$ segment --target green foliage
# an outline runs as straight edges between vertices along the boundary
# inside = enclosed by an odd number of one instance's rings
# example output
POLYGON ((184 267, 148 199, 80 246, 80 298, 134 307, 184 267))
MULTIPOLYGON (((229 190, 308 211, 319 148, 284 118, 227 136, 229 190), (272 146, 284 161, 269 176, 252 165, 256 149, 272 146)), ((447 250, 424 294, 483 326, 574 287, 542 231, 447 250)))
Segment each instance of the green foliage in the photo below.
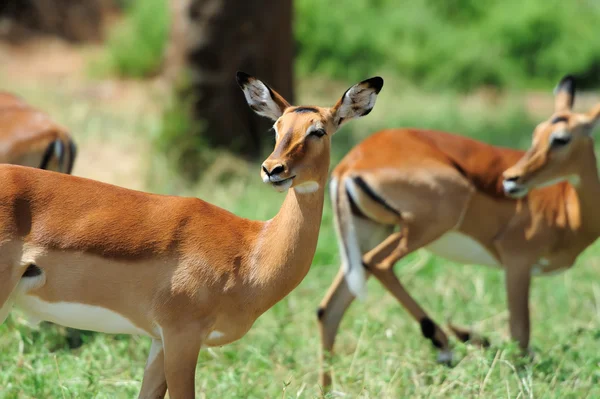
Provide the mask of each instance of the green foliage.
POLYGON ((132 77, 136 78, 147 77, 157 73, 162 63, 169 32, 169 12, 167 0, 144 0, 142 1, 127 1, 122 4, 125 10, 123 19, 109 32, 104 57, 92 66, 93 71, 102 74, 112 74, 124 77, 132 77))
POLYGON ((403 2, 392 0, 358 0, 344 1, 296 0, 296 39, 298 43, 297 69, 304 74, 317 73, 332 77, 354 80, 379 72, 395 75, 427 87, 467 90, 483 85, 508 86, 526 86, 552 84, 565 73, 579 74, 589 81, 596 79, 600 66, 600 43, 597 39, 597 22, 600 18, 600 6, 594 2, 579 0, 570 1, 554 0, 492 0, 484 2, 473 0, 454 0, 450 1, 422 0, 403 2))

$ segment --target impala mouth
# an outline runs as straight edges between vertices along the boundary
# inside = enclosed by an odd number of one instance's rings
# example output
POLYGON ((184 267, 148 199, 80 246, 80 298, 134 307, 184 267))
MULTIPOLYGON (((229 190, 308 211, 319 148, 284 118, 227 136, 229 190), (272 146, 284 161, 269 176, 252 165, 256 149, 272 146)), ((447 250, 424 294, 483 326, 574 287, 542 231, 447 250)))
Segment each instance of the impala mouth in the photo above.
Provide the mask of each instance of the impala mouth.
POLYGON ((512 180, 504 180, 503 183, 504 194, 511 198, 515 198, 515 199, 524 197, 528 193, 528 189, 512 180))
POLYGON ((281 192, 286 190, 290 188, 293 182, 293 179, 297 176, 291 176, 291 177, 283 179, 279 179, 276 177, 270 177, 268 182, 278 191, 281 192))

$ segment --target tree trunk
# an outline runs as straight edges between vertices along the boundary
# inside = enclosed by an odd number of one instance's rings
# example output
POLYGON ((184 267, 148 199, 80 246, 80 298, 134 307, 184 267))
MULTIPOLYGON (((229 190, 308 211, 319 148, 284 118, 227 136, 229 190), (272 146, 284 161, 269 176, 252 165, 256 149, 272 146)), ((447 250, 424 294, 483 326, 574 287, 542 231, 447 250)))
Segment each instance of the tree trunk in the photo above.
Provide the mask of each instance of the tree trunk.
POLYGON ((186 12, 187 23, 184 61, 190 71, 193 117, 201 122, 203 127, 199 133, 208 145, 227 148, 245 157, 255 157, 260 153, 264 143, 273 141, 267 132, 272 123, 258 116, 249 109, 235 80, 236 71, 241 70, 258 77, 268 83, 289 101, 293 101, 293 57, 292 0, 189 0, 186 12))
POLYGON ((37 35, 54 35, 74 42, 93 41, 99 41, 102 37, 103 24, 105 15, 113 6, 111 0, 1 0, 0 5, 0 37, 16 42, 24 40, 37 35))

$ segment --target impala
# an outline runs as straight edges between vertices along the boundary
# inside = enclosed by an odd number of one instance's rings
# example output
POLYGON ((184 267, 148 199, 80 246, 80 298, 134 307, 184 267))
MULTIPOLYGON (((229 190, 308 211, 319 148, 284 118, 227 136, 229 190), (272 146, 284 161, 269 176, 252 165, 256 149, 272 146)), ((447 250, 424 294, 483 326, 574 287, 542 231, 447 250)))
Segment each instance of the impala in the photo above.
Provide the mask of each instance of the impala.
MULTIPOLYGON (((463 137, 442 132, 412 129, 384 130, 369 137, 347 154, 332 173, 331 192, 342 267, 317 311, 322 344, 321 357, 321 384, 331 384, 331 374, 323 365, 325 356, 332 351, 341 318, 355 297, 364 294, 366 277, 373 274, 420 324, 423 335, 439 348, 438 361, 449 362, 452 356, 446 335, 409 294, 391 269, 400 258, 422 247, 453 261, 502 267, 505 271, 511 336, 524 349, 528 348, 530 333, 528 301, 531 275, 547 273, 570 267, 585 248, 595 241, 600 232, 600 214, 596 211, 600 188, 591 132, 600 119, 600 104, 587 113, 572 113, 575 84, 572 77, 567 76, 556 86, 555 113, 535 129, 531 148, 526 152, 496 147, 463 137)), ((471 332, 450 327, 461 341, 469 340, 471 332)))
POLYGON ((67 130, 53 121, 48 115, 30 106, 20 98, 10 93, 0 91, 0 162, 47 169, 70 174, 72 170, 76 154, 76 147, 67 130))
POLYGON ((260 80, 239 71, 237 80, 250 107, 259 114, 275 121, 276 144, 274 150, 262 165, 261 175, 264 182, 287 194, 280 211, 274 218, 265 222, 244 219, 199 199, 147 194, 73 176, 10 165, 0 166, 0 315, 2 323, 14 303, 33 317, 76 328, 111 333, 143 334, 153 338, 139 397, 164 397, 167 387, 171 398, 194 398, 194 379, 198 353, 202 346, 222 346, 243 337, 258 317, 293 290, 307 274, 314 255, 319 231, 329 164, 331 135, 346 121, 365 115, 372 109, 384 81, 377 76, 349 88, 333 107, 294 107, 260 80))

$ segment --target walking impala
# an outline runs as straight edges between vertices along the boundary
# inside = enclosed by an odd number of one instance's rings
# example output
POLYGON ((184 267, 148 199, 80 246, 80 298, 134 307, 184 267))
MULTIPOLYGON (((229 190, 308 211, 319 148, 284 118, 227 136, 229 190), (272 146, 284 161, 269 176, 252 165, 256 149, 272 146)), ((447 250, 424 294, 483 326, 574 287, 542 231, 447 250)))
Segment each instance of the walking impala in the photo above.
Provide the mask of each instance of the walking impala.
MULTIPOLYGON (((322 347, 321 359, 332 350, 340 321, 355 296, 363 294, 366 277, 372 273, 420 324, 423 335, 439 349, 438 360, 445 362, 452 360, 447 337, 404 288, 391 269, 401 257, 420 248, 426 248, 439 255, 458 262, 499 266, 505 269, 511 335, 524 350, 528 347, 530 332, 528 301, 531 274, 546 273, 570 267, 580 253, 598 237, 600 230, 600 214, 596 211, 600 188, 591 132, 600 119, 600 104, 586 114, 572 112, 575 85, 573 78, 566 76, 556 88, 555 113, 536 127, 531 148, 525 152, 496 147, 449 133, 412 129, 384 130, 369 137, 351 151, 333 171, 331 194, 342 261, 342 267, 318 310, 322 347)), ((321 381, 324 386, 331 383, 331 373, 322 366, 321 381)), ((458 338, 466 342, 470 336, 469 332, 451 328, 458 338)))
POLYGON ((10 165, 0 166, 0 322, 4 320, 14 303, 34 317, 76 328, 112 333, 145 334, 153 339, 139 397, 164 397, 167 387, 171 398, 194 398, 194 376, 200 346, 221 346, 243 337, 258 317, 293 290, 308 272, 317 243, 329 165, 331 136, 344 122, 371 112, 384 81, 377 77, 364 81, 350 88, 332 108, 290 106, 280 95, 259 80, 240 72, 236 78, 251 109, 275 121, 276 142, 274 150, 262 165, 262 180, 287 195, 279 213, 271 220, 264 222, 243 219, 199 199, 147 194, 77 177, 10 165))
POLYGON ((76 147, 67 130, 53 121, 48 115, 30 106, 17 96, 6 92, 0 92, 0 163, 7 163, 53 170, 70 174, 76 157, 76 147))

